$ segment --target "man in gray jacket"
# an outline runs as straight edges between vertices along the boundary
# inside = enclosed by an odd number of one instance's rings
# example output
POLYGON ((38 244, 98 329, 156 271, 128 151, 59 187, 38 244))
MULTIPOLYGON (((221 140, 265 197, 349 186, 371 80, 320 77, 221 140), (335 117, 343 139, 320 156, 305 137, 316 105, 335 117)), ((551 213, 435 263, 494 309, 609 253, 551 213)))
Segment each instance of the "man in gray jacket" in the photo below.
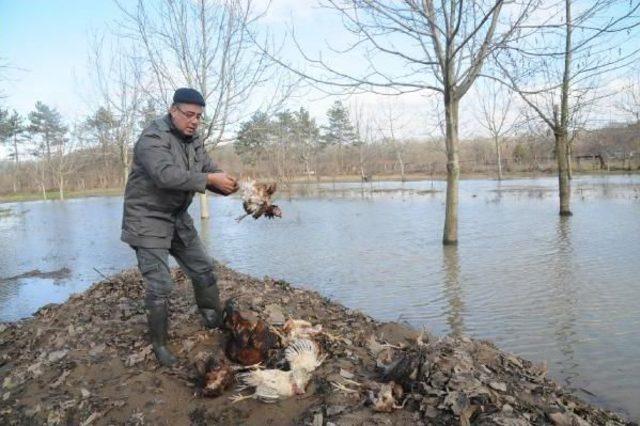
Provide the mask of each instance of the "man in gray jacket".
POLYGON ((167 346, 167 331, 168 323, 167 300, 173 285, 168 264, 169 253, 173 256, 192 281, 197 305, 207 328, 219 327, 221 310, 218 290, 212 260, 207 254, 187 210, 191 203, 195 192, 203 193, 207 189, 226 196, 238 190, 237 182, 217 167, 206 152, 197 131, 206 102, 201 94, 194 89, 182 88, 176 91, 168 114, 153 121, 142 133, 134 147, 133 164, 125 190, 123 222, 121 239, 134 248, 146 288, 145 302, 148 310, 148 321, 154 352, 160 364, 167 366, 175 363, 176 359, 167 346))

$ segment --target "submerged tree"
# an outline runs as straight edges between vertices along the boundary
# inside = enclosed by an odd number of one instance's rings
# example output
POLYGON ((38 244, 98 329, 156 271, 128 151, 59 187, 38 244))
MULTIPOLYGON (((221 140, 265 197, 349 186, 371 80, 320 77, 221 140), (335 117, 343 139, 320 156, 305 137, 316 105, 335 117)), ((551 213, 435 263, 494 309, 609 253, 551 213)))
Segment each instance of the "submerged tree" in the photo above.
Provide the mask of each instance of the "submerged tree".
POLYGON ((504 137, 515 129, 518 123, 518 111, 514 112, 513 93, 507 89, 495 83, 484 87, 484 92, 478 96, 481 97, 481 116, 479 119, 479 124, 487 130, 494 143, 496 154, 496 160, 498 171, 498 180, 502 180, 503 176, 502 169, 502 144, 504 137))
POLYGON ((300 48, 301 54, 312 69, 305 71, 279 61, 285 66, 321 87, 346 89, 355 92, 369 92, 387 94, 399 94, 427 90, 438 92, 444 104, 447 177, 446 210, 443 237, 443 244, 456 244, 458 240, 458 205, 459 153, 458 120, 460 102, 477 79, 488 56, 518 34, 520 26, 533 7, 535 0, 510 1, 498 0, 482 0, 476 1, 454 0, 436 3, 432 0, 407 0, 390 2, 381 0, 329 0, 326 5, 339 13, 346 28, 353 36, 353 42, 338 52, 361 58, 364 68, 355 66, 350 70, 339 69, 329 64, 322 56, 312 57, 300 48))
POLYGON ((558 171, 560 216, 571 216, 570 155, 571 140, 585 107, 593 103, 599 95, 595 89, 604 78, 612 78, 614 72, 634 61, 639 50, 633 29, 640 23, 638 15, 640 2, 623 0, 559 0, 546 5, 546 13, 524 28, 525 33, 502 54, 496 56, 496 64, 503 74, 503 83, 513 89, 553 134, 558 171))

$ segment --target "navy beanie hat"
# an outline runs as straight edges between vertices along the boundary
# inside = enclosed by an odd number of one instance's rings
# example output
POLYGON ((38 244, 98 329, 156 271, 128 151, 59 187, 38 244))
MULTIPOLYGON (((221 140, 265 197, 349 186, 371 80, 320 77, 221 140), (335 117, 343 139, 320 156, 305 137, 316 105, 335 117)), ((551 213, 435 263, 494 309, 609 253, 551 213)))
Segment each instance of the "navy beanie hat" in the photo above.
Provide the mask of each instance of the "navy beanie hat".
POLYGON ((197 90, 190 88, 180 88, 175 91, 173 98, 173 103, 183 103, 201 105, 199 106, 205 107, 205 101, 202 95, 197 90))

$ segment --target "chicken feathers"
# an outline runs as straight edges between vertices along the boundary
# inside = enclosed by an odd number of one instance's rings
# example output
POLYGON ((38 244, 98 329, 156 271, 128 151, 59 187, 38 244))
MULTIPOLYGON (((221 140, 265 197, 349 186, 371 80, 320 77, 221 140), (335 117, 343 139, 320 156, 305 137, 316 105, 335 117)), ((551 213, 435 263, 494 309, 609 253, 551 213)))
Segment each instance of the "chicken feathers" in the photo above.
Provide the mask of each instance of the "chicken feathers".
POLYGON ((285 356, 291 370, 285 371, 276 369, 256 370, 238 375, 237 377, 241 384, 240 390, 249 387, 255 388, 254 393, 246 396, 239 395, 232 398, 234 403, 244 399, 253 398, 266 402, 275 402, 281 398, 304 394, 306 387, 312 376, 312 372, 324 361, 324 357, 319 357, 319 349, 313 341, 306 339, 298 339, 285 349, 285 356))
POLYGON ((229 359, 237 363, 244 365, 252 365, 260 363, 269 363, 271 352, 275 350, 278 346, 278 338, 275 334, 271 332, 267 324, 253 313, 248 311, 240 311, 235 301, 232 299, 227 302, 223 311, 223 322, 224 328, 230 333, 226 347, 226 353, 229 359))
POLYGON ((275 192, 277 187, 276 183, 257 183, 251 179, 241 182, 241 188, 243 191, 242 200, 243 198, 243 207, 245 214, 235 219, 239 222, 247 216, 251 215, 255 220, 264 215, 264 216, 270 219, 277 217, 282 217, 282 212, 279 206, 272 204, 271 197, 275 192))
POLYGON ((233 382, 235 374, 234 370, 223 360, 217 360, 210 354, 197 354, 200 356, 194 361, 194 366, 198 375, 196 379, 197 390, 197 394, 206 397, 215 397, 221 395, 224 391, 230 387, 233 382))
POLYGON ((313 371, 320 366, 326 357, 319 357, 319 349, 315 342, 307 339, 299 339, 295 341, 285 349, 285 357, 289 364, 291 370, 303 370, 309 372, 313 371))
POLYGON ((237 377, 242 385, 242 389, 249 387, 255 388, 254 393, 245 396, 239 395, 231 398, 234 403, 245 399, 254 398, 268 403, 272 403, 283 397, 287 397, 304 394, 307 385, 311 378, 311 374, 305 370, 298 370, 284 371, 276 369, 268 369, 264 370, 255 370, 250 372, 239 374, 237 377))

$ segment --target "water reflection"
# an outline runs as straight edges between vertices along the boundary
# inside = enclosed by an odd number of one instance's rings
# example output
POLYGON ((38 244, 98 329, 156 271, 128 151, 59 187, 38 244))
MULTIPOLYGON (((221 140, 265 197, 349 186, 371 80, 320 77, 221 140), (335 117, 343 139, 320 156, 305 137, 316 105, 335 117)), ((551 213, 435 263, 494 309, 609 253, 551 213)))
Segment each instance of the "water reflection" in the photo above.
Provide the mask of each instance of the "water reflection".
POLYGON ((444 246, 443 249, 442 267, 444 275, 444 281, 443 279, 444 288, 443 290, 448 303, 449 308, 447 314, 447 319, 452 335, 459 336, 465 334, 463 315, 465 308, 463 297, 463 291, 460 280, 460 268, 458 250, 458 246, 444 246))
POLYGON ((576 359, 575 346, 577 342, 575 326, 577 319, 576 311, 577 297, 575 288, 578 284, 573 272, 577 266, 574 259, 574 253, 571 235, 572 222, 570 217, 558 217, 556 233, 557 237, 557 250, 554 256, 554 266, 550 269, 554 271, 555 277, 551 282, 554 287, 554 290, 550 306, 553 311, 553 319, 554 336, 557 342, 557 346, 562 354, 562 360, 556 361, 560 368, 560 374, 564 381, 566 386, 572 387, 574 380, 578 375, 579 364, 576 359))

